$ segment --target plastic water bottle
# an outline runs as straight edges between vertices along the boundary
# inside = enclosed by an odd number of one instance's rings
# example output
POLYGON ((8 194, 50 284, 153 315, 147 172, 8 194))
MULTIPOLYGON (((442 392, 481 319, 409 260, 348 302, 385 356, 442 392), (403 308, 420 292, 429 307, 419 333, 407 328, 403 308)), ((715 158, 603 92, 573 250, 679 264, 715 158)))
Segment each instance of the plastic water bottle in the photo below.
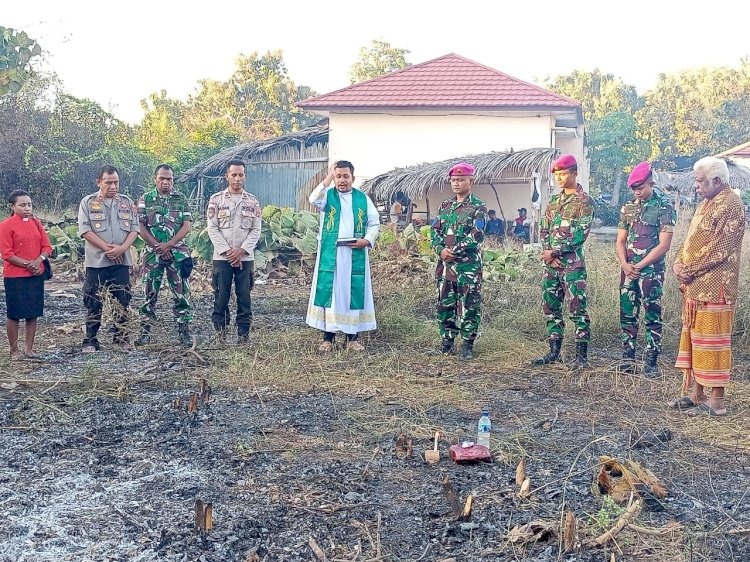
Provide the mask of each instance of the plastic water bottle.
POLYGON ((490 444, 491 422, 489 416, 489 409, 483 409, 478 423, 477 436, 477 444, 490 448, 490 444))

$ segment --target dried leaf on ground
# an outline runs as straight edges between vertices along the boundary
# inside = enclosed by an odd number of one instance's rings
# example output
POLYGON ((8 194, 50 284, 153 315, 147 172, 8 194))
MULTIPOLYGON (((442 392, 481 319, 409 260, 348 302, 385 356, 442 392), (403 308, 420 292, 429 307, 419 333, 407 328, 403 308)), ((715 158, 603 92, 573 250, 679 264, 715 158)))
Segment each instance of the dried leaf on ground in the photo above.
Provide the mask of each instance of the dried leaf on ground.
POLYGON ((543 540, 550 539, 555 533, 557 523, 536 519, 524 525, 516 526, 508 532, 507 538, 510 542, 518 546, 523 546, 543 540))
POLYGON ((526 461, 522 458, 519 462, 516 469, 515 478, 516 485, 521 486, 526 478, 526 461))
POLYGON ((633 493, 648 501, 649 496, 653 496, 651 503, 658 502, 655 498, 664 499, 668 493, 666 486, 649 470, 643 467, 635 461, 629 460, 623 462, 605 455, 600 457, 601 467, 597 473, 593 489, 595 494, 607 494, 619 503, 625 503, 633 493))

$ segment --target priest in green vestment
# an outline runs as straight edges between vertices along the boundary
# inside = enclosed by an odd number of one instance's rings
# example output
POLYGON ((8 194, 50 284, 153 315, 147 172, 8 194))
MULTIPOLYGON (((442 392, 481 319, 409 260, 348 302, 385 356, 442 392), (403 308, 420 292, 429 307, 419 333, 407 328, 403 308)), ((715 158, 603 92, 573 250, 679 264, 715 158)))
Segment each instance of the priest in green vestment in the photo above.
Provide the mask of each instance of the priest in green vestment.
POLYGON ((377 240, 380 224, 378 211, 370 198, 360 190, 353 187, 355 177, 352 162, 340 160, 332 164, 327 177, 314 189, 309 198, 311 204, 320 210, 319 247, 306 320, 307 324, 323 332, 323 341, 318 349, 322 352, 332 352, 337 331, 345 334, 348 350, 363 351, 365 346, 358 340, 358 334, 363 331, 374 330, 376 325, 369 261, 369 252, 377 240))

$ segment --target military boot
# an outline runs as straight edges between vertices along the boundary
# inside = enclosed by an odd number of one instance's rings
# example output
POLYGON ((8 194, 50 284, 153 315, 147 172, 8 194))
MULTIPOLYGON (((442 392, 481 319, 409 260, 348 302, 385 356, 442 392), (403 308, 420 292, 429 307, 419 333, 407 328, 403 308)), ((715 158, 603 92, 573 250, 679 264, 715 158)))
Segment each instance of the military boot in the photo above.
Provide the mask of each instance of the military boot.
POLYGON ((178 323, 178 339, 180 343, 183 347, 189 348, 193 346, 194 342, 193 338, 190 331, 189 324, 187 323, 178 323))
POLYGON ((620 372, 628 374, 635 374, 635 362, 636 352, 634 348, 627 348, 623 350, 622 356, 622 360, 619 364, 619 368, 620 372))
POLYGON ((135 342, 135 346, 141 346, 150 344, 152 340, 151 335, 151 331, 152 327, 149 323, 143 323, 140 328, 139 336, 135 342))
POLYGON ((579 369, 588 368, 588 361, 587 354, 588 342, 576 342, 575 347, 575 357, 573 362, 570 366, 573 370, 579 369))
POLYGON ((560 357, 562 343, 562 339, 549 339, 549 352, 541 357, 535 358, 532 362, 533 365, 544 365, 558 361, 560 357))
POLYGON ((474 357, 473 351, 474 341, 472 340, 464 340, 462 344, 461 351, 460 349, 459 359, 466 361, 471 361, 474 357))
POLYGON ((658 351, 652 349, 648 349, 646 353, 645 359, 645 363, 643 371, 643 375, 649 378, 655 378, 659 376, 659 371, 657 362, 658 356, 658 351))

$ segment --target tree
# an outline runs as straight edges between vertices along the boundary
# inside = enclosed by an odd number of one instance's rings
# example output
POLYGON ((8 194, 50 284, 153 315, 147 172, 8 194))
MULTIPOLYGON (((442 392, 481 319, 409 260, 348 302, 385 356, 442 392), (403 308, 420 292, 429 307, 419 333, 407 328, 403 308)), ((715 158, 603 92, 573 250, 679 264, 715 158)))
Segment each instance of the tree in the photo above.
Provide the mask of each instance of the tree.
POLYGON ((546 87, 555 92, 569 97, 581 103, 584 119, 588 122, 596 118, 601 118, 610 112, 624 110, 635 112, 643 105, 643 101, 638 95, 635 86, 626 84, 620 79, 611 74, 603 74, 598 68, 591 71, 584 71, 574 70, 571 74, 558 76, 553 80, 546 80, 546 87))
POLYGON ((649 155, 648 143, 640 139, 636 120, 633 115, 644 104, 634 86, 628 85, 610 74, 603 74, 598 68, 593 71, 574 71, 569 75, 559 76, 553 81, 548 81, 547 88, 580 102, 587 127, 587 138, 588 152, 591 163, 591 181, 593 190, 612 194, 612 205, 618 204, 624 170, 649 155))
POLYGON ((622 110, 611 112, 600 118, 594 118, 590 124, 588 134, 588 142, 591 165, 592 185, 602 191, 611 192, 612 196, 611 205, 618 206, 624 169, 631 167, 648 156, 650 146, 647 140, 639 139, 636 119, 630 112, 622 110))
POLYGON ((739 68, 699 68, 668 75, 660 75, 655 88, 645 94, 645 107, 636 115, 641 128, 651 145, 651 156, 662 166, 668 168, 683 168, 702 156, 718 153, 729 147, 750 140, 750 65, 747 59, 742 59, 739 68))
POLYGON ((350 82, 351 84, 378 77, 383 75, 406 67, 411 64, 405 58, 410 52, 409 50, 392 47, 388 42, 377 40, 373 40, 370 47, 362 47, 359 52, 359 57, 355 63, 351 66, 350 73, 350 82))
POLYGON ((33 58, 42 54, 41 46, 24 32, 0 26, 0 96, 4 96, 9 93, 17 93, 23 84, 31 76, 32 70, 30 62, 33 58))
POLYGON ((227 82, 201 80, 199 92, 188 100, 186 118, 194 123, 214 123, 218 120, 224 124, 227 132, 235 131, 242 140, 250 141, 267 138, 298 130, 315 122, 317 117, 298 108, 295 102, 315 94, 309 87, 296 85, 289 76, 280 49, 260 55, 256 52, 249 55, 241 55, 237 58, 235 71, 227 82))

